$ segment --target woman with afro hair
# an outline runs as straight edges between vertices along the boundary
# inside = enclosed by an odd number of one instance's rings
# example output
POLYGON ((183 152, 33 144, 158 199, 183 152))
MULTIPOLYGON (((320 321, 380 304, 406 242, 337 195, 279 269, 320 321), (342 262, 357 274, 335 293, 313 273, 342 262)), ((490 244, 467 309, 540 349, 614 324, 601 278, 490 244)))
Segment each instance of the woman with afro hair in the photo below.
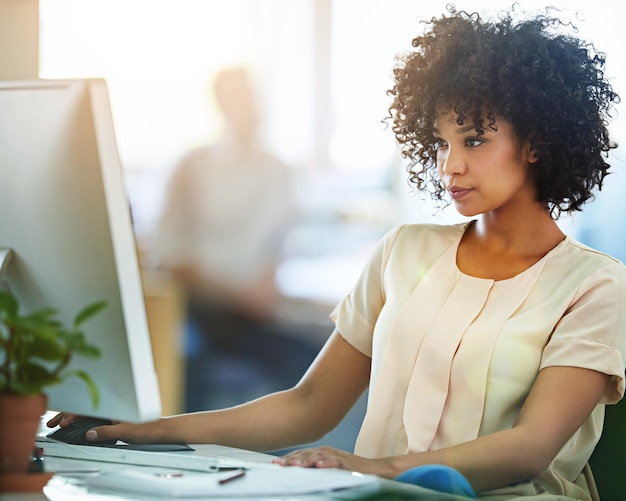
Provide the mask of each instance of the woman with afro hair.
MULTIPOLYGON (((443 16, 431 19, 395 68, 388 121, 408 163, 409 177, 416 187, 443 204, 451 203, 469 222, 451 225, 409 224, 392 229, 380 242, 355 286, 331 313, 337 327, 312 366, 294 388, 229 409, 176 416, 146 424, 118 424, 92 429, 87 436, 93 440, 117 438, 133 442, 209 442, 268 452, 317 440, 337 425, 362 394, 369 388, 368 407, 353 454, 328 447, 302 449, 274 460, 279 465, 344 469, 404 480, 407 473, 418 484, 421 471, 445 471, 468 493, 495 500, 527 496, 584 499, 598 499, 588 461, 601 434, 605 405, 617 403, 624 395, 624 360, 626 329, 626 271, 622 263, 565 235, 555 221, 561 214, 579 211, 601 187, 609 170, 608 153, 617 146, 608 138, 607 122, 618 98, 604 74, 604 55, 569 32, 575 29, 546 13, 517 21, 514 10, 491 19, 451 8, 443 16)), ((49 424, 68 424, 74 416, 59 414, 49 424)))

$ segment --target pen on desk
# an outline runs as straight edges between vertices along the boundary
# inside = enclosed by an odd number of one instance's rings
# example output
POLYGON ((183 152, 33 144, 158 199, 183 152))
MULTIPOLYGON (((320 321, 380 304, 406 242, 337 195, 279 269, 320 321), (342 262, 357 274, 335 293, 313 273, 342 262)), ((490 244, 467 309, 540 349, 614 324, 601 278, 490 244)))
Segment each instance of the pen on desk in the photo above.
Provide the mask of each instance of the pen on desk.
POLYGON ((245 476, 246 470, 242 470, 235 473, 235 474, 225 478, 220 479, 218 482, 219 486, 241 478, 245 476))

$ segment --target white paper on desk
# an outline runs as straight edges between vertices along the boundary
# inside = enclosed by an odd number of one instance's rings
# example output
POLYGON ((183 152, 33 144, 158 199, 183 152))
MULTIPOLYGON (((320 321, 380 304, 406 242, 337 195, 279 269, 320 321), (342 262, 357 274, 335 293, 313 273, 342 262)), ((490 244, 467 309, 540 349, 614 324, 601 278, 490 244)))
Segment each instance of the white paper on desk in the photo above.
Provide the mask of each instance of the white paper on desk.
POLYGON ((151 472, 132 470, 109 472, 85 480, 90 490, 95 489, 122 491, 161 497, 180 498, 189 498, 210 496, 227 497, 281 496, 310 494, 364 486, 375 483, 377 477, 348 472, 344 470, 291 467, 278 467, 274 468, 264 468, 247 470, 245 476, 221 485, 218 480, 231 476, 233 472, 207 473, 184 472, 182 476, 173 476, 167 477, 151 472))

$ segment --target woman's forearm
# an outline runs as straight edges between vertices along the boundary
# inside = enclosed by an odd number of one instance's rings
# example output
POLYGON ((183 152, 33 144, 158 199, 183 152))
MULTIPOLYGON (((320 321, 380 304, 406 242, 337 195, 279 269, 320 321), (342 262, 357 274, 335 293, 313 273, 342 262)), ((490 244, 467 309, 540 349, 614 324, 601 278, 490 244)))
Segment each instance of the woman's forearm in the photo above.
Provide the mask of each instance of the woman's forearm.
POLYGON ((533 478, 540 474, 549 464, 551 456, 540 443, 536 443, 524 430, 515 428, 482 437, 466 443, 438 450, 419 453, 411 453, 383 460, 379 465, 383 476, 392 478, 407 470, 419 465, 437 464, 446 465, 454 468, 465 476, 477 492, 482 492, 533 478))
POLYGON ((190 443, 218 443, 224 445, 258 451, 270 451, 310 442, 320 438, 336 424, 320 418, 315 412, 304 391, 296 387, 292 389, 272 394, 242 405, 222 410, 208 411, 178 415, 160 420, 154 428, 156 441, 170 441, 190 443))

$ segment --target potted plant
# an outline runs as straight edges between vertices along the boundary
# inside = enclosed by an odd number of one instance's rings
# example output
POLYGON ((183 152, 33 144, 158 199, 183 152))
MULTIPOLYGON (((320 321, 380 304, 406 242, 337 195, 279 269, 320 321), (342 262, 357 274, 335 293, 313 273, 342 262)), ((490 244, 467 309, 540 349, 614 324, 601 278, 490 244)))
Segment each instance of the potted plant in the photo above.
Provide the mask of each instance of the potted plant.
POLYGON ((0 474, 15 474, 25 473, 28 467, 40 419, 47 407, 46 387, 59 384, 69 377, 77 377, 84 381, 95 409, 99 404, 98 390, 90 375, 80 370, 71 370, 68 366, 74 355, 96 358, 101 355, 99 348, 89 343, 81 329, 82 324, 102 309, 106 303, 99 302, 88 305, 76 315, 71 326, 66 328, 57 318, 57 311, 53 309, 43 309, 28 313, 21 313, 17 298, 9 292, 0 291, 0 474))

